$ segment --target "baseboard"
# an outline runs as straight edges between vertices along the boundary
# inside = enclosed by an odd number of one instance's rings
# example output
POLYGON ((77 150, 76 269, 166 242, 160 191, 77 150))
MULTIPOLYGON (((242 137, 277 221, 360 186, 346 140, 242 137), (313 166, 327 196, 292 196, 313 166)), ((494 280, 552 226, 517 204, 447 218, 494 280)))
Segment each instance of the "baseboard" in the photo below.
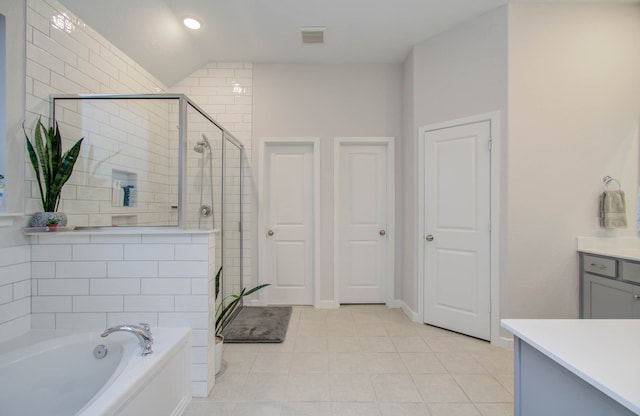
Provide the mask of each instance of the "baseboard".
POLYGON ((335 309, 339 308, 339 304, 336 302, 332 300, 326 300, 322 301, 322 300, 317 302, 314 306, 317 309, 335 309))
POLYGON ((513 349, 513 344, 514 342, 512 337, 508 338, 500 336, 495 340, 491 340, 491 344, 495 346, 501 347, 507 349, 513 349))
POLYGON ((400 300, 397 301, 401 304, 400 306, 405 314, 411 321, 416 322, 422 322, 419 315, 408 306, 404 301, 400 300))

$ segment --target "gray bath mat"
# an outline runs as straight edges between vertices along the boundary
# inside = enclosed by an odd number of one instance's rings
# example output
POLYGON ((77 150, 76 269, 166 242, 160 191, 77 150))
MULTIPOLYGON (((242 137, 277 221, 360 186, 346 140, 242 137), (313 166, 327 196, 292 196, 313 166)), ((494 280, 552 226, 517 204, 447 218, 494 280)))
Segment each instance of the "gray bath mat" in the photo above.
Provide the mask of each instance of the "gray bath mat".
POLYGON ((284 341, 289 321, 291 316, 292 308, 289 306, 285 307, 243 307, 239 313, 227 327, 223 330, 224 340, 225 343, 278 343, 284 341))

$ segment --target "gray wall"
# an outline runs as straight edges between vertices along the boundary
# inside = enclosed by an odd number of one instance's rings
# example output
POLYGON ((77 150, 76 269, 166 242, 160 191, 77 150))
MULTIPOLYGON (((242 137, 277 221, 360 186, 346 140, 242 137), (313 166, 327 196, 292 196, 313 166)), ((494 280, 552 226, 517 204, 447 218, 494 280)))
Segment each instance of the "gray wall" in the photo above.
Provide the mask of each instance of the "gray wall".
POLYGON ((417 165, 416 144, 419 127, 426 125, 496 111, 501 111, 502 129, 502 143, 506 143, 507 75, 507 6, 497 9, 415 46, 412 53, 404 63, 405 85, 405 104, 404 175, 407 180, 405 187, 405 230, 407 234, 405 240, 405 275, 402 301, 414 312, 418 312, 418 280, 421 276, 416 275, 417 248, 423 232, 417 229, 417 165))
POLYGON ((508 279, 508 316, 522 318, 576 318, 578 314, 578 260, 575 250, 577 236, 636 236, 634 220, 638 185, 638 149, 640 106, 640 5, 536 4, 512 4, 509 9, 509 94, 508 205, 507 268, 502 275, 508 279), (602 179, 606 174, 620 179, 626 193, 628 229, 604 233, 598 226, 598 197, 602 190, 602 179))
MULTIPOLYGON (((400 65, 371 64, 363 65, 297 65, 255 64, 254 69, 253 94, 253 148, 257 150, 260 138, 271 137, 319 137, 321 141, 321 280, 321 300, 332 300, 333 293, 333 138, 337 136, 391 136, 396 138, 396 227, 397 233, 396 252, 396 293, 400 291, 401 259, 398 241, 402 240, 401 225, 402 176, 400 147, 402 126, 402 69, 400 65)), ((254 183, 257 184, 258 153, 254 152, 252 163, 253 167, 254 183)), ((257 238, 254 238, 252 250, 257 253, 257 238)), ((257 271, 257 257, 254 265, 257 271)), ((257 224, 256 216, 252 223, 257 224)))

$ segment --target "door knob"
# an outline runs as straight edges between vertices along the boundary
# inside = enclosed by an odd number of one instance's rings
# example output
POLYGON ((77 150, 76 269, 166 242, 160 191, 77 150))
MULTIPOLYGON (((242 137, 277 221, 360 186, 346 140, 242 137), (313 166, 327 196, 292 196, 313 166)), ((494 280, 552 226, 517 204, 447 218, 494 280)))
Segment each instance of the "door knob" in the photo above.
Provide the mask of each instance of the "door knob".
POLYGON ((274 234, 273 230, 268 230, 267 235, 269 236, 273 236, 274 234))
POLYGON ((434 240, 434 239, 433 235, 430 234, 426 236, 425 239, 430 242, 434 240))
POLYGON ((380 236, 382 236, 386 235, 386 231, 384 230, 380 230, 379 233, 380 236))

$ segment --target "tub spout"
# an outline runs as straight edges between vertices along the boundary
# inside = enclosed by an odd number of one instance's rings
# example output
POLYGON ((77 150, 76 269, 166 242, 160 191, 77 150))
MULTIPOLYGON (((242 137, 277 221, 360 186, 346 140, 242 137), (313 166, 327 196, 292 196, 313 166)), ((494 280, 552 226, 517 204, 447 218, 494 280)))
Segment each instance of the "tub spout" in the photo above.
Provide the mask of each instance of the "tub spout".
POLYGON ((101 335, 101 337, 105 337, 114 332, 122 331, 132 333, 138 338, 140 347, 142 348, 142 357, 153 353, 152 349, 153 339, 150 329, 149 325, 144 323, 140 323, 139 325, 120 325, 109 328, 104 331, 101 335))

